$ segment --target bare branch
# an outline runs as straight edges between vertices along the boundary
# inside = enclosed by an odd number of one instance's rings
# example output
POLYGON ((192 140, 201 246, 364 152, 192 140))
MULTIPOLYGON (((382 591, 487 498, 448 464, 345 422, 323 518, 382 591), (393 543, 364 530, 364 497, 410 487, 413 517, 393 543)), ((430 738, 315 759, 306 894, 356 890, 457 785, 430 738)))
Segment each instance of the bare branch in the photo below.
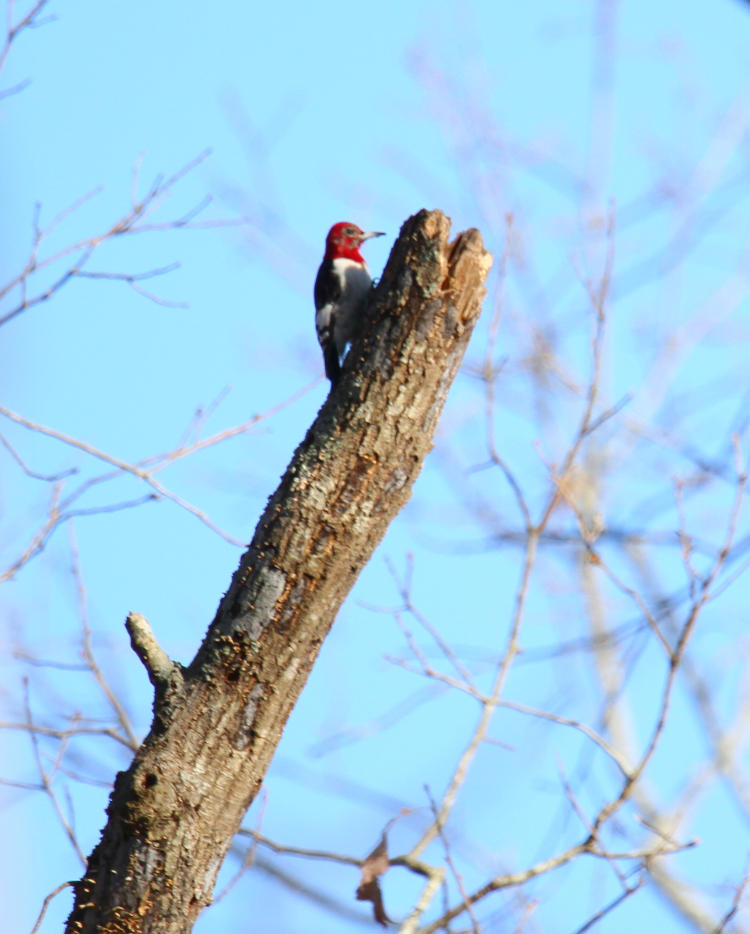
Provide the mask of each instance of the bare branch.
POLYGON ((281 844, 266 837, 258 831, 240 828, 237 835, 249 837, 255 842, 271 850, 276 853, 295 856, 310 859, 336 862, 361 868, 364 860, 360 858, 332 852, 293 846, 281 844))
POLYGON ((32 431, 48 436, 86 453, 142 480, 155 490, 159 495, 173 502, 197 518, 213 531, 218 534, 231 544, 238 545, 242 544, 213 523, 204 512, 170 491, 152 477, 152 473, 143 469, 137 465, 130 464, 96 449, 90 445, 56 430, 31 421, 0 405, 0 414, 32 431))
MULTIPOLYGON (((53 231, 65 220, 102 190, 97 188, 78 199, 62 211, 43 229, 39 223, 39 205, 36 210, 33 225, 34 233, 31 251, 23 269, 0 289, 0 300, 5 299, 16 289, 20 294, 19 300, 0 316, 0 327, 24 312, 49 300, 75 278, 120 280, 126 283, 139 294, 161 305, 169 307, 185 307, 180 303, 171 302, 144 289, 139 283, 144 280, 167 274, 180 266, 175 263, 137 273, 91 271, 86 268, 93 255, 98 252, 103 244, 123 236, 170 230, 190 230, 241 225, 241 219, 201 221, 194 220, 210 204, 210 199, 202 198, 198 204, 175 219, 145 222, 171 197, 174 187, 210 155, 210 150, 205 150, 168 178, 158 177, 142 199, 138 200, 133 191, 130 210, 97 233, 74 242, 45 256, 40 255, 45 244, 53 231), (42 273, 58 265, 71 256, 75 256, 52 281, 32 293, 32 289, 42 273)), ((137 183, 137 168, 133 173, 137 183)))
POLYGON ((573 934, 584 934, 588 931, 604 917, 623 903, 628 898, 641 888, 644 883, 644 877, 640 876, 635 885, 627 887, 619 896, 595 914, 582 926, 577 929, 573 934))
POLYGON ((65 889, 72 886, 74 882, 68 881, 62 883, 46 896, 44 900, 38 917, 30 933, 31 934, 37 934, 40 928, 47 910, 53 898, 65 889))
POLYGON ((48 772, 43 763, 38 740, 38 735, 34 728, 30 702, 28 680, 24 678, 24 703, 27 723, 34 756, 42 787, 50 799, 59 822, 62 827, 82 865, 86 866, 86 859, 79 844, 72 824, 63 811, 53 785, 54 774, 64 753, 66 741, 61 742, 56 765, 53 765, 51 772, 48 772))
MULTIPOLYGON (((15 22, 13 20, 15 9, 15 0, 9 0, 8 4, 7 13, 6 38, 3 46, 0 50, 0 72, 4 66, 13 44, 24 31, 42 26, 54 20, 54 16, 40 17, 49 0, 36 0, 25 15, 15 22)), ((15 93, 29 82, 24 82, 22 85, 4 92, 3 97, 10 93, 15 93)))
POLYGON ((121 727, 129 742, 133 747, 137 746, 137 739, 130 720, 123 705, 110 685, 97 661, 93 651, 86 596, 86 592, 80 565, 80 557, 72 523, 68 523, 68 528, 71 557, 71 568, 76 588, 82 632, 82 654, 84 659, 101 691, 114 712, 121 727))

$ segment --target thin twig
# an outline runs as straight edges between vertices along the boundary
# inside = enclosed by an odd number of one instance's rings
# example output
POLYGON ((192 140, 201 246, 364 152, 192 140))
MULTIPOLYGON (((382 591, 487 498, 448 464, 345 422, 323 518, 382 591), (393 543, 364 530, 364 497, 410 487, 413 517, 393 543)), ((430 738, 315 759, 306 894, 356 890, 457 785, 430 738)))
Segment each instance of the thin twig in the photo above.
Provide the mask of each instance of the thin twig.
POLYGON ((44 917, 51 901, 55 897, 66 888, 73 886, 73 882, 67 881, 62 883, 45 897, 39 914, 30 934, 36 934, 39 930, 44 917))

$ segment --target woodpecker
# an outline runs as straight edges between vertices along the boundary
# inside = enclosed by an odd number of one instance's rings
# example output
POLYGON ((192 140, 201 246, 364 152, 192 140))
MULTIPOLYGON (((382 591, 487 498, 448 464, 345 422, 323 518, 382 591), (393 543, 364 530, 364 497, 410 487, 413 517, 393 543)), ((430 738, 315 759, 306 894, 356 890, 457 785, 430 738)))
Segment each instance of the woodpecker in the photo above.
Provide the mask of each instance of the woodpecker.
POLYGON ((326 238, 325 254, 317 274, 314 287, 314 295, 316 314, 315 320, 318 339, 322 349, 326 375, 331 382, 331 388, 336 387, 340 374, 340 361, 347 344, 351 341, 358 316, 363 307, 372 284, 368 268, 360 252, 361 245, 366 239, 382 236, 382 232, 364 232, 353 223, 340 222, 333 225, 326 238))

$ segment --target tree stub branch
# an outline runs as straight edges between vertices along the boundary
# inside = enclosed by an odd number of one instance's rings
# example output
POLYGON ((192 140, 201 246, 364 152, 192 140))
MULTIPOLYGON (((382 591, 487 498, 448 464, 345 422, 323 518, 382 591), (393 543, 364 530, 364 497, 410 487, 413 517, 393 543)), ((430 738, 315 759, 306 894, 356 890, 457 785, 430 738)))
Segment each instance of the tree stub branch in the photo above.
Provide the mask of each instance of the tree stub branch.
MULTIPOLYGON (((343 600, 395 516, 405 504, 430 448, 435 427, 479 314, 491 258, 475 229, 448 241, 449 221, 440 211, 420 211, 403 226, 343 368, 341 380, 321 408, 269 502, 196 657, 186 670, 181 690, 156 694, 153 725, 128 770, 117 776, 101 841, 89 858, 86 876, 76 885, 76 902, 67 924, 67 934, 90 932, 187 932, 211 898, 218 870, 246 811, 258 791, 286 723, 343 600)), ((144 654, 150 671, 164 673, 164 658, 152 652, 144 654)))
POLYGON ((168 656, 158 643, 154 634, 146 618, 140 614, 131 612, 127 617, 125 625, 131 640, 131 646, 143 664, 147 672, 149 679, 155 688, 160 689, 167 685, 175 673, 179 668, 168 656))

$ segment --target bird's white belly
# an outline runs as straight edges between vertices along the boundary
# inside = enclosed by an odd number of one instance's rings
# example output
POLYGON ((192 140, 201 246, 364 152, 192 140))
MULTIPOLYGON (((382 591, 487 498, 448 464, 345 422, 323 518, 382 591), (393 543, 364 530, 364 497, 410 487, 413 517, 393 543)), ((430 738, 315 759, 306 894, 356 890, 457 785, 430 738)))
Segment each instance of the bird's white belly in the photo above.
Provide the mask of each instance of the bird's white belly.
POLYGON ((334 271, 341 281, 341 299, 340 308, 337 314, 334 329, 334 340, 339 353, 343 352, 345 346, 352 338, 358 314, 371 287, 371 279, 367 267, 352 260, 343 258, 338 258, 333 261, 334 271))

